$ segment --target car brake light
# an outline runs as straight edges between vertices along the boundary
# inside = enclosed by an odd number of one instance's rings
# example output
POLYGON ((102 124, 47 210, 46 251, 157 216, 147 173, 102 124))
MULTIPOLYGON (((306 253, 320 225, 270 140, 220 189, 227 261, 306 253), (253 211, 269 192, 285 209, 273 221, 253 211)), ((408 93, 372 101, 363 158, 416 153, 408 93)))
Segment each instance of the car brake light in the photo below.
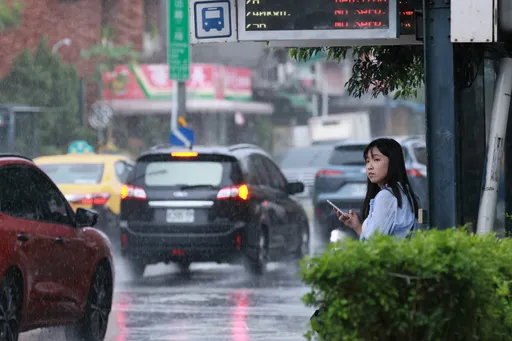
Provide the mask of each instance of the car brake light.
POLYGON ((132 199, 144 200, 148 198, 147 197, 144 189, 140 187, 128 185, 124 185, 122 188, 121 193, 121 200, 132 199))
POLYGON ((336 170, 323 169, 325 170, 320 170, 316 173, 315 177, 324 176, 340 175, 340 176, 344 174, 340 171, 336 170))
POLYGON ((407 170, 407 174, 412 177, 424 177, 424 175, 417 169, 412 168, 414 169, 409 169, 407 170))
POLYGON ((95 193, 91 194, 79 195, 68 200, 70 203, 84 205, 92 205, 101 206, 106 205, 110 197, 110 193, 95 193))
POLYGON ((235 246, 237 249, 241 249, 242 245, 242 238, 241 234, 237 233, 239 234, 236 234, 235 239, 235 246))
POLYGON ((237 199, 248 200, 249 198, 249 190, 248 186, 244 184, 245 185, 226 187, 220 189, 217 195, 217 199, 221 200, 230 199, 237 199))
POLYGON ((126 248, 128 244, 128 242, 127 235, 123 233, 121 236, 121 240, 122 248, 125 249, 126 249, 126 248))
POLYGON ((196 152, 187 151, 185 152, 172 152, 171 155, 173 157, 197 157, 198 155, 198 153, 196 152))

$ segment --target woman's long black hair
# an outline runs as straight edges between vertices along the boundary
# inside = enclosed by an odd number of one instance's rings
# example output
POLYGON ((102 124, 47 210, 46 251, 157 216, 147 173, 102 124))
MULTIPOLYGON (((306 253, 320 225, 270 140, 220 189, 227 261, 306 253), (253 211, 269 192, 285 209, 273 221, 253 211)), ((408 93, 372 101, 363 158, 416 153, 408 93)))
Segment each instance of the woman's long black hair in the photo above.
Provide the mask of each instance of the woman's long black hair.
MULTIPOLYGON (((403 151, 401 145, 393 139, 389 138, 380 138, 373 141, 365 148, 363 156, 365 161, 372 147, 375 147, 384 155, 389 159, 387 176, 385 182, 397 199, 398 203, 398 207, 402 208, 402 197, 399 186, 399 182, 407 197, 417 219, 418 216, 418 201, 409 182, 406 171, 403 151)), ((370 202, 377 194, 381 190, 379 186, 367 179, 367 192, 362 209, 362 219, 364 220, 368 217, 370 208, 370 202)))

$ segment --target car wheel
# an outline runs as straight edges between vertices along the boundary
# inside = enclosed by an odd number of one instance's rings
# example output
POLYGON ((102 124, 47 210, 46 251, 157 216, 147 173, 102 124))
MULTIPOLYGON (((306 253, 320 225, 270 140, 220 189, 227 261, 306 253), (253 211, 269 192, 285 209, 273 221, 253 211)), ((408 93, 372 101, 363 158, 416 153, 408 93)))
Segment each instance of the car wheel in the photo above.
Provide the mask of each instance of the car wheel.
POLYGON ((109 315, 111 310, 112 304, 113 289, 112 276, 107 266, 99 266, 93 277, 90 287, 83 319, 76 324, 67 327, 66 332, 68 339, 72 340, 87 341, 103 341, 105 337, 108 325, 109 315))
POLYGON ((301 259, 305 256, 308 256, 310 253, 310 235, 309 230, 307 225, 302 225, 301 229, 300 230, 300 244, 298 249, 296 253, 296 258, 300 260, 301 259))
POLYGON ((5 276, 0 285, 0 340, 4 341, 17 341, 19 332, 19 321, 21 314, 21 289, 17 284, 15 280, 12 276, 5 276))
POLYGON ((264 273, 266 269, 266 265, 268 260, 268 234, 262 228, 260 230, 258 238, 257 253, 256 258, 252 258, 248 255, 244 264, 246 268, 250 273, 260 275, 264 273))
POLYGON ((121 236, 119 225, 120 216, 110 212, 107 216, 107 226, 106 233, 109 238, 110 239, 113 246, 116 251, 120 249, 121 245, 120 246, 121 236))
POLYGON ((185 273, 185 274, 190 272, 190 269, 191 263, 189 262, 182 261, 184 262, 178 262, 177 265, 181 273, 185 273))
POLYGON ((143 261, 135 259, 127 260, 129 271, 134 279, 137 280, 143 277, 145 271, 146 265, 143 261))
POLYGON ((325 248, 328 243, 330 242, 331 228, 326 224, 322 224, 317 220, 319 219, 315 218, 314 225, 314 230, 313 228, 315 238, 318 245, 317 246, 321 248, 325 248))

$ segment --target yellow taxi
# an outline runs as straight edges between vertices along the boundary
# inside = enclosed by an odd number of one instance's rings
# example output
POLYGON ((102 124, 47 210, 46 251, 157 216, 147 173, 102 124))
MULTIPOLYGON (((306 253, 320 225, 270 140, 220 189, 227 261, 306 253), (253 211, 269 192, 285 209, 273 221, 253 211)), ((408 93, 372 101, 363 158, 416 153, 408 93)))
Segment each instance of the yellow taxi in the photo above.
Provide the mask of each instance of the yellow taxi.
POLYGON ((74 210, 80 207, 96 210, 99 214, 99 218, 97 227, 105 232, 113 242, 117 243, 118 219, 120 212, 121 191, 134 165, 133 160, 123 155, 86 153, 82 154, 69 154, 37 157, 34 161, 58 186, 74 210))

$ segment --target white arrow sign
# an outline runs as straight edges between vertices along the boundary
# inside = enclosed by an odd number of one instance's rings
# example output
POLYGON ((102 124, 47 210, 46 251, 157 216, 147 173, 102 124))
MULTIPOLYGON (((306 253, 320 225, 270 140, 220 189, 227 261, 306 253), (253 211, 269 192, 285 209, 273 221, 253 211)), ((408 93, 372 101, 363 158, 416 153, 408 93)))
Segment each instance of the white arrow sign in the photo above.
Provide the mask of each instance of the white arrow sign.
POLYGON ((191 147, 191 143, 178 129, 174 129, 176 130, 173 130, 173 134, 181 141, 182 141, 187 148, 189 148, 191 147))

